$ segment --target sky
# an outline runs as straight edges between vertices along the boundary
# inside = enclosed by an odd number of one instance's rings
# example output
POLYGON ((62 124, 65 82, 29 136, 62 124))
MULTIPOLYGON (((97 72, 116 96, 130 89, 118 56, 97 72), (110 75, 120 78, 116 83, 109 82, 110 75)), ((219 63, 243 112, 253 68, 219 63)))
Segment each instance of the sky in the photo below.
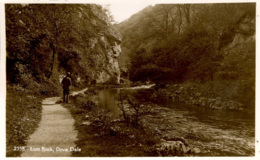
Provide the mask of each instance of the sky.
POLYGON ((150 5, 156 4, 155 3, 155 2, 147 0, 141 0, 137 1, 123 1, 115 3, 111 3, 109 8, 116 22, 120 23, 121 22, 131 17, 131 15, 132 15, 140 11, 146 7, 150 5))

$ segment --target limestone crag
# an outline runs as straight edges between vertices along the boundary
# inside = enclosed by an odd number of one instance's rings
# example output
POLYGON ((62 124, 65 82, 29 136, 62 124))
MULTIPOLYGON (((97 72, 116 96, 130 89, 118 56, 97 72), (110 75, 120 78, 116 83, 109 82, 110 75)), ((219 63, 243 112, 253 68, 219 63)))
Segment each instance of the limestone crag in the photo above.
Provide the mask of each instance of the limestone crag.
POLYGON ((200 152, 200 149, 196 148, 193 148, 189 146, 189 145, 182 141, 178 140, 169 141, 161 140, 163 141, 159 144, 155 145, 154 149, 153 151, 156 156, 190 156, 194 154, 196 154, 200 152))
POLYGON ((120 45, 122 38, 120 34, 114 26, 112 25, 107 16, 102 10, 100 6, 92 4, 94 5, 89 5, 89 9, 86 21, 89 21, 90 26, 88 27, 91 32, 93 32, 92 36, 87 40, 89 47, 94 54, 95 63, 97 64, 97 68, 90 78, 90 79, 94 80, 98 83, 103 83, 107 82, 118 83, 120 82, 120 72, 117 58, 121 53, 121 49, 120 45))

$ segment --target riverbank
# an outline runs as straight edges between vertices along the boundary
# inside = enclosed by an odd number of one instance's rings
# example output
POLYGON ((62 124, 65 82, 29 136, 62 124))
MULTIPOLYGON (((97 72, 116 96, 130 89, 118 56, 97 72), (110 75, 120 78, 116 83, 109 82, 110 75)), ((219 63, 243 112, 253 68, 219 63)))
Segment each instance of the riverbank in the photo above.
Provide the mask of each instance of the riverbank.
POLYGON ((153 143, 152 140, 148 141, 148 136, 143 132, 131 127, 127 127, 122 120, 114 117, 103 109, 98 107, 98 103, 99 105, 97 94, 99 89, 95 88, 91 88, 85 92, 87 94, 80 94, 75 96, 71 96, 71 104, 63 104, 71 113, 75 121, 74 125, 78 133, 76 144, 76 148, 77 147, 81 148, 81 152, 74 152, 71 156, 80 157, 96 157, 131 156, 150 156, 145 149, 144 151, 142 144, 139 144, 140 136, 138 140, 136 138, 138 134, 142 135, 147 138, 142 139, 142 141, 146 141, 146 143, 153 143))
POLYGON ((245 156, 254 155, 254 120, 251 115, 244 114, 244 111, 237 111, 221 109, 214 109, 207 107, 201 107, 175 100, 165 93, 170 85, 159 88, 153 87, 149 89, 118 89, 104 86, 92 87, 83 93, 70 98, 71 104, 63 104, 71 113, 75 120, 75 127, 78 132, 76 144, 83 151, 73 153, 72 156, 81 157, 89 156, 98 157, 102 156, 106 157, 131 156, 207 156, 245 156))
POLYGON ((227 110, 242 111, 252 113, 254 113, 254 95, 253 91, 245 95, 250 89, 246 89, 246 87, 237 85, 236 82, 230 82, 224 81, 226 82, 210 82, 203 84, 188 82, 179 84, 175 84, 167 85, 162 88, 157 88, 157 95, 167 98, 171 99, 174 101, 196 106, 201 107, 206 107, 219 110, 227 110))
MULTIPOLYGON (((84 157, 88 156, 99 157, 101 156, 106 157, 117 156, 115 157, 126 156, 133 157, 140 156, 138 157, 149 156, 193 156, 201 151, 197 148, 189 145, 189 144, 182 136, 182 134, 168 134, 164 131, 171 130, 175 130, 174 127, 166 123, 168 118, 164 115, 167 113, 172 112, 171 110, 161 106, 150 103, 145 103, 145 107, 142 106, 138 114, 138 124, 134 120, 136 115, 132 114, 134 109, 124 101, 124 114, 122 110, 115 114, 115 110, 120 109, 116 106, 112 106, 117 108, 116 109, 109 106, 105 107, 100 104, 99 98, 100 86, 99 89, 91 88, 84 93, 86 94, 81 94, 74 96, 70 96, 71 104, 63 104, 71 113, 75 120, 75 127, 78 132, 76 147, 81 148, 81 152, 75 152, 71 155, 78 157, 84 157), (123 114, 128 115, 127 119, 123 114)), ((116 96, 118 105, 122 104, 119 97, 116 96)), ((107 97, 110 99, 114 99, 115 97, 107 97)))

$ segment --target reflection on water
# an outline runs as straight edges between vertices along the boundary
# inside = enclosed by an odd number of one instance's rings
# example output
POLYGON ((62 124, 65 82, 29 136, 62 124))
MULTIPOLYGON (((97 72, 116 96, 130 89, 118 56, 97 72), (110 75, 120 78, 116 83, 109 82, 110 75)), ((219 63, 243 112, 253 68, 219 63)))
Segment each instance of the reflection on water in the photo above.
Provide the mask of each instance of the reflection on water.
MULTIPOLYGON (((166 99, 162 100, 158 100, 160 105, 163 109, 159 110, 158 115, 148 116, 148 121, 150 116, 149 125, 155 128, 161 129, 162 134, 168 135, 181 136, 188 140, 188 142, 194 146, 199 147, 202 151, 199 156, 254 156, 255 140, 255 122, 254 115, 241 112, 234 111, 218 110, 179 103, 176 103, 166 99), (165 129, 167 128, 173 128, 171 129, 165 129)), ((110 110, 113 114, 118 116, 120 114, 120 110, 118 106, 115 97, 119 94, 120 90, 118 89, 106 89, 99 92, 100 106, 105 109, 110 110)))
POLYGON ((119 89, 105 89, 103 90, 98 93, 99 99, 99 105, 104 109, 111 112, 115 115, 118 116, 120 114, 120 110, 118 106, 117 107, 117 103, 116 98, 119 93, 119 89))

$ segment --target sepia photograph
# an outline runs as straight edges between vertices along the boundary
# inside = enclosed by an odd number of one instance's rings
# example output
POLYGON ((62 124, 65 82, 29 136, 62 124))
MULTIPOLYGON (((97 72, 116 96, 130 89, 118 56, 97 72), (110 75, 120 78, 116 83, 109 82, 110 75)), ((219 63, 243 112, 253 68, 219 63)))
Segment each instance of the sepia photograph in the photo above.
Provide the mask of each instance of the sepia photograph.
POLYGON ((6 66, 6 131, 6 157, 170 157, 256 157, 256 151, 256 57, 256 2, 214 3, 166 3, 151 1, 135 3, 35 3, 4 3, 5 33, 6 66))

